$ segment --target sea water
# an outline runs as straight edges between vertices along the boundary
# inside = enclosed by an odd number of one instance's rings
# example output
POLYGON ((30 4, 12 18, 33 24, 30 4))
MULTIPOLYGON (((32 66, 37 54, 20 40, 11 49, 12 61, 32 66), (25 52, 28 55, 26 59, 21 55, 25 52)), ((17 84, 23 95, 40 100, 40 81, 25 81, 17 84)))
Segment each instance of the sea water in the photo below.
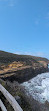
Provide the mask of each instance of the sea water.
POLYGON ((49 72, 47 73, 45 73, 39 74, 35 77, 26 82, 22 83, 21 85, 25 87, 26 93, 26 94, 30 95, 29 94, 36 100, 42 103, 45 103, 43 102, 48 101, 49 103, 49 72))

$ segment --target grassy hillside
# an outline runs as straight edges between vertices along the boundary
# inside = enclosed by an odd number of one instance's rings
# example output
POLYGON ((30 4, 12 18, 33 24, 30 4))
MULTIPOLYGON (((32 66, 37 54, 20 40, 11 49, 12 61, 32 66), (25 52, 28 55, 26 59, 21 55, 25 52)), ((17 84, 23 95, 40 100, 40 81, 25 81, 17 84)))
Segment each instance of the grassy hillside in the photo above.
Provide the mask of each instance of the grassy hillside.
POLYGON ((48 62, 48 59, 40 57, 38 57, 27 55, 21 55, 10 53, 4 51, 0 51, 0 64, 6 63, 6 64, 16 61, 16 62, 20 61, 23 62, 28 65, 32 65, 32 62, 37 63, 39 62, 37 61, 43 61, 48 62))

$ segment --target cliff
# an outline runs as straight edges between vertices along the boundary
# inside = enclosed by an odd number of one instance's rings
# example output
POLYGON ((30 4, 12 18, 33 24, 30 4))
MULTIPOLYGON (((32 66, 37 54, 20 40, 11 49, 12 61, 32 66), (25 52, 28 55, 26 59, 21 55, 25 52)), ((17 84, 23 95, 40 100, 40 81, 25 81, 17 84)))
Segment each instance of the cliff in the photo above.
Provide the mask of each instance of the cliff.
POLYGON ((48 69, 47 65, 49 61, 49 60, 45 58, 32 56, 28 55, 20 55, 9 53, 8 52, 0 51, 0 78, 5 79, 3 80, 7 80, 7 79, 11 81, 14 81, 15 80, 19 82, 23 82, 28 80, 34 77, 38 74, 48 71, 48 69))
MULTIPOLYGON (((48 111, 45 107, 45 105, 41 104, 37 101, 33 99, 32 98, 31 96, 27 96, 25 91, 24 87, 22 87, 20 83, 25 82, 23 81, 27 81, 36 76, 39 74, 44 73, 42 72, 46 72, 48 71, 48 67, 47 66, 49 62, 49 60, 45 58, 32 56, 28 55, 19 55, 6 52, 2 51, 0 51, 0 84, 2 84, 14 97, 18 96, 20 97, 20 101, 21 101, 20 105, 24 111, 33 111, 31 110, 38 111, 48 111)), ((12 109, 10 105, 8 104, 8 100, 7 102, 4 97, 0 92, 0 97, 7 108, 7 109, 11 109, 9 110, 12 111, 12 109)), ((47 102, 46 104, 48 104, 47 102)))

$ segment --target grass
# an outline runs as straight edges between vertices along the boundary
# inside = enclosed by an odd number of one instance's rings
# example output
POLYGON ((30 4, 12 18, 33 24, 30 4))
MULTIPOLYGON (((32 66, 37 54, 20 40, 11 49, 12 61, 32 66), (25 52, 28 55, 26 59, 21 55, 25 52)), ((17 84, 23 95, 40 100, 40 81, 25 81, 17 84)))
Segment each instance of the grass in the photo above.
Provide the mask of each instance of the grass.
POLYGON ((20 55, 7 52, 3 51, 0 51, 0 64, 8 64, 15 61, 18 62, 19 61, 23 62, 28 65, 32 65, 32 62, 37 63, 39 62, 37 61, 44 61, 48 62, 48 59, 40 57, 38 57, 27 55, 20 55))

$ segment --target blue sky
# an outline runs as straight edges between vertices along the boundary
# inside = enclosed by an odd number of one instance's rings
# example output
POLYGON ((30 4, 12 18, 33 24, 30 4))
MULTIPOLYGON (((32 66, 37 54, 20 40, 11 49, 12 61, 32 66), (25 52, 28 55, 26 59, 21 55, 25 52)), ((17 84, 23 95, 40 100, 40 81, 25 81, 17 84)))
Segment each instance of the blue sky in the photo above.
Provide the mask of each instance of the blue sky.
POLYGON ((0 50, 2 50, 14 53, 25 54, 40 56, 48 57, 49 59, 49 0, 0 0, 0 50))

